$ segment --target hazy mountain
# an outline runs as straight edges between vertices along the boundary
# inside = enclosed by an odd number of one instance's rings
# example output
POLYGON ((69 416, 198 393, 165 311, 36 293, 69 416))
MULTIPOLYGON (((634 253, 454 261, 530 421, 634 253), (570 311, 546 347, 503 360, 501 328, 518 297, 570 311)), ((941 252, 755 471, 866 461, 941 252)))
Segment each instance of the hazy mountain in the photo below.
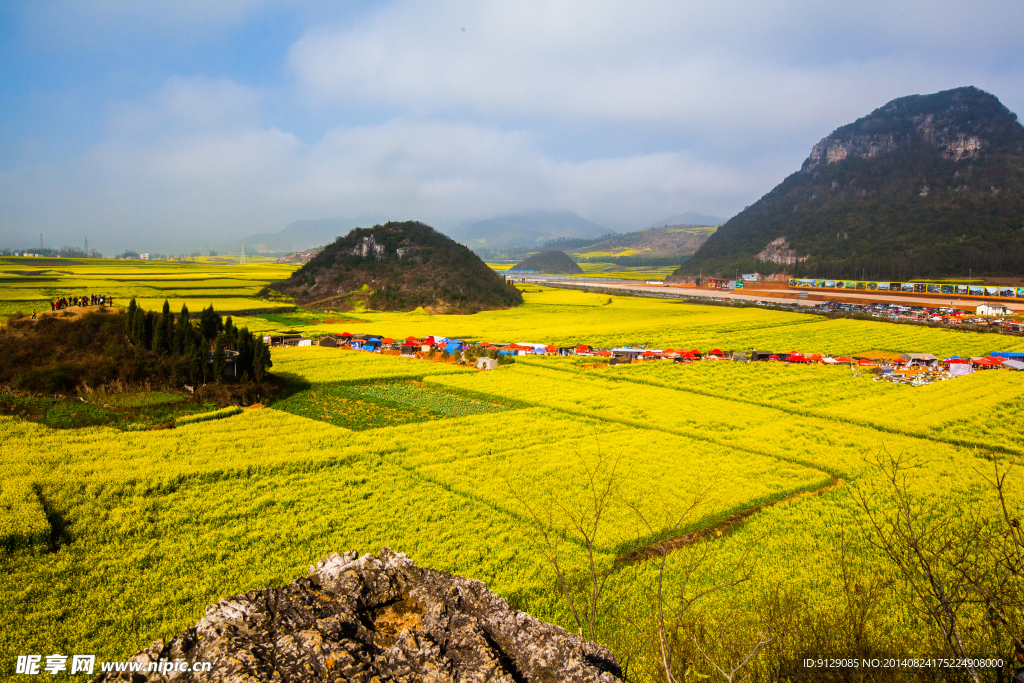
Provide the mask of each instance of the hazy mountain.
POLYGON ((695 226, 716 226, 724 224, 728 219, 694 212, 689 212, 666 218, 651 225, 646 229, 665 227, 671 227, 680 225, 695 226))
POLYGON ((716 231, 715 227, 687 225, 673 225, 668 227, 650 228, 643 230, 590 239, 568 239, 562 238, 546 243, 546 247, 563 251, 579 258, 624 257, 670 259, 691 256, 716 231))
POLYGON ((356 218, 334 218, 314 220, 303 219, 292 222, 279 232, 252 235, 236 241, 224 248, 232 253, 238 253, 243 242, 248 253, 286 253, 299 252, 331 243, 337 238, 346 234, 355 227, 371 227, 386 220, 380 216, 367 215, 356 218))
POLYGON ((800 169, 751 206, 721 226, 677 273, 748 271, 787 271, 797 275, 902 279, 965 274, 1019 274, 1024 268, 1024 127, 996 97, 971 86, 932 94, 897 98, 859 120, 839 128, 816 144, 800 169))
POLYGON ((574 238, 596 237, 612 232, 607 228, 587 220, 572 212, 538 211, 483 220, 466 222, 447 232, 451 237, 475 250, 495 250, 519 247, 536 248, 553 239, 561 237, 574 238))

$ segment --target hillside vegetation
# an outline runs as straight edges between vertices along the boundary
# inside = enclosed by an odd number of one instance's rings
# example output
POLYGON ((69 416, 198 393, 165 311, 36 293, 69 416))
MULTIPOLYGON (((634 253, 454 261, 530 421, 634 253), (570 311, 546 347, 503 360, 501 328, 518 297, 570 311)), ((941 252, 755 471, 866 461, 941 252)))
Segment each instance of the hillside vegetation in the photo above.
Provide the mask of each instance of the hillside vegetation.
MULTIPOLYGON (((230 317, 223 321, 211 308, 204 310, 200 320, 191 320, 187 308, 174 316, 165 302, 163 313, 147 312, 135 306, 134 299, 129 309, 101 309, 76 315, 68 311, 38 318, 14 317, 0 328, 0 392, 4 397, 0 412, 21 414, 27 411, 47 423, 48 404, 24 404, 27 397, 63 399, 81 397, 92 403, 94 397, 140 390, 173 392, 180 399, 186 384, 194 389, 188 396, 193 403, 211 402, 216 405, 248 404, 281 393, 281 384, 266 372, 270 366, 269 349, 246 329, 235 328, 230 317), (224 355, 226 351, 238 351, 238 376, 224 377, 224 355), (208 353, 213 349, 213 363, 209 362, 208 353)), ((106 415, 96 415, 100 423, 105 423, 106 415)))
POLYGON ((1019 274, 1024 266, 1024 128, 997 98, 972 86, 933 94, 899 98, 829 135, 816 145, 802 167, 758 201, 725 224, 677 271, 679 275, 757 270, 823 277, 860 277, 896 280, 973 273, 977 275, 1019 274))
POLYGON ((349 311, 359 307, 385 311, 410 311, 421 307, 435 313, 469 313, 522 305, 522 296, 513 286, 509 285, 470 250, 423 223, 409 221, 388 223, 370 228, 357 228, 329 245, 285 281, 274 285, 275 289, 294 297, 297 303, 309 308, 349 311))
POLYGON ((514 266, 512 270, 531 270, 536 272, 554 274, 580 274, 584 272, 565 252, 556 250, 548 250, 533 255, 514 266))
POLYGON ((591 261, 614 259, 618 262, 626 258, 636 263, 624 262, 620 265, 642 265, 641 261, 662 260, 668 259, 677 263, 696 252, 716 230, 716 226, 700 226, 679 224, 620 234, 610 234, 594 239, 560 239, 549 242, 546 247, 564 251, 579 259, 591 261))

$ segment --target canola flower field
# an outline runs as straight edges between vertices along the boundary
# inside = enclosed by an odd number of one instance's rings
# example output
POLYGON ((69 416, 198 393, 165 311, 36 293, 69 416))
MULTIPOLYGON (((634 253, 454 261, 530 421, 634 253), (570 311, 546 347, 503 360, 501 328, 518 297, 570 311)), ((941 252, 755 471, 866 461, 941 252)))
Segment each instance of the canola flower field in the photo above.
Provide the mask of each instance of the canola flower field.
POLYGON ((166 298, 174 311, 179 311, 183 303, 196 312, 212 303, 219 312, 256 311, 294 308, 290 302, 257 298, 257 294, 268 284, 288 277, 296 266, 262 262, 240 265, 226 259, 208 258, 193 262, 181 262, 98 259, 3 257, 0 261, 0 322, 18 312, 29 315, 34 311, 50 311, 50 302, 62 296, 107 295, 114 297, 115 305, 126 307, 133 296, 145 310, 159 310, 166 298))
MULTIPOLYGON (((101 426, 62 430, 13 416, 0 416, 0 657, 6 667, 21 653, 88 653, 115 660, 195 624, 206 604, 247 590, 289 582, 330 551, 374 552, 385 545, 410 555, 417 563, 482 580, 521 610, 577 631, 548 566, 536 549, 537 536, 524 503, 558 499, 567 510, 586 505, 589 493, 580 467, 614 461, 619 491, 595 543, 596 563, 612 569, 601 641, 623 649, 650 620, 657 563, 621 561, 651 540, 636 513, 661 525, 696 495, 702 501, 679 531, 706 529, 747 514, 746 522, 713 539, 714 557, 693 579, 697 587, 711 585, 745 557, 752 558, 752 579, 743 590, 752 595, 776 589, 813 597, 813 610, 840 610, 844 601, 839 546, 847 538, 858 576, 897 582, 899 578, 858 532, 866 522, 851 496, 880 488, 879 474, 865 458, 882 448, 915 460, 909 487, 920 500, 967 512, 994 499, 984 480, 992 454, 1019 464, 1024 378, 1007 371, 985 372, 920 388, 877 382, 843 367, 727 363, 653 364, 590 368, 581 359, 527 358, 487 373, 441 363, 316 347, 274 348, 272 370, 294 385, 292 395, 267 408, 224 411, 198 422, 178 418, 175 428, 133 431, 101 426)), ((582 293, 531 288, 521 309, 464 316, 361 312, 357 322, 311 324, 304 332, 366 330, 397 337, 432 334, 473 339, 745 349, 753 346, 842 353, 879 349, 957 354, 1021 349, 1017 338, 757 310, 707 307, 582 293)), ((920 616, 894 600, 878 612, 876 630, 912 637, 921 632, 920 616)), ((587 558, 565 515, 552 514, 551 527, 562 535, 563 567, 582 572, 587 558)), ((1009 501, 1024 502, 1024 482, 1019 475, 1009 479, 1009 501)), ((243 316, 237 324, 275 329, 272 317, 243 316)), ((714 597, 704 609, 729 613, 725 598, 714 597)), ((669 559, 670 590, 684 556, 669 559)), ((143 396, 121 398, 125 405, 143 405, 143 396)))

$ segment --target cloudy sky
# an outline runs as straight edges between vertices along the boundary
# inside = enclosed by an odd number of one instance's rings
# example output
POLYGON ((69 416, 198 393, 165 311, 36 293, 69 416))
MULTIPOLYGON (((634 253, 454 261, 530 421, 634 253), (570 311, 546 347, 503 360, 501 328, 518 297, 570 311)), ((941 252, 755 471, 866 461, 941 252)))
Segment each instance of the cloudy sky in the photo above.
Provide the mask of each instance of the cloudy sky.
POLYGON ((995 94, 1014 112, 1024 112, 1024 3, 1018 2, 652 2, 412 2, 334 3, 183 0, 160 2, 8 0, 0 11, 0 248, 38 243, 40 231, 49 247, 83 242, 109 253, 123 249, 174 250, 280 229, 295 219, 369 215, 419 219, 445 229, 467 220, 538 209, 569 210, 614 229, 633 229, 685 211, 732 216, 800 166, 813 144, 836 128, 901 95, 975 85, 995 94))

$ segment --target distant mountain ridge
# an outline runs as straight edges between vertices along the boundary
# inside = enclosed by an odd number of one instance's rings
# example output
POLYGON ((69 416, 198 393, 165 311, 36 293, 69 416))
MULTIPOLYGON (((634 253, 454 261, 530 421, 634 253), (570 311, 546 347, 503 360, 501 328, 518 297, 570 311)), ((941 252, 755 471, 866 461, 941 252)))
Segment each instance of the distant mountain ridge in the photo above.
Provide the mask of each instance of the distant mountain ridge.
POLYGON ((549 242, 546 247, 563 251, 579 258, 599 258, 603 256, 660 258, 689 257, 716 231, 715 227, 688 225, 671 225, 666 227, 652 228, 639 231, 619 234, 606 235, 594 240, 572 240, 562 239, 549 242))
POLYGON ((326 245, 357 227, 368 227, 384 221, 381 216, 366 215, 355 218, 302 219, 290 223, 281 232, 256 234, 233 242, 227 249, 230 253, 237 253, 243 243, 248 253, 275 253, 282 254, 305 251, 309 249, 326 245))
POLYGON ((724 224, 677 273, 682 274, 759 270, 831 277, 906 278, 974 273, 1019 274, 1024 267, 1024 127, 996 97, 972 86, 926 95, 914 95, 893 100, 864 117, 839 128, 815 145, 800 169, 751 206, 724 224))
POLYGON ((700 226, 718 226, 724 224, 729 219, 693 212, 688 212, 664 219, 648 226, 646 229, 650 229, 662 227, 670 227, 679 225, 700 226))
POLYGON ((612 232, 608 228, 587 220, 570 211, 536 211, 520 214, 509 215, 491 219, 465 222, 448 232, 449 236, 476 251, 490 251, 519 248, 536 248, 553 239, 561 237, 574 238, 598 237, 612 232))

